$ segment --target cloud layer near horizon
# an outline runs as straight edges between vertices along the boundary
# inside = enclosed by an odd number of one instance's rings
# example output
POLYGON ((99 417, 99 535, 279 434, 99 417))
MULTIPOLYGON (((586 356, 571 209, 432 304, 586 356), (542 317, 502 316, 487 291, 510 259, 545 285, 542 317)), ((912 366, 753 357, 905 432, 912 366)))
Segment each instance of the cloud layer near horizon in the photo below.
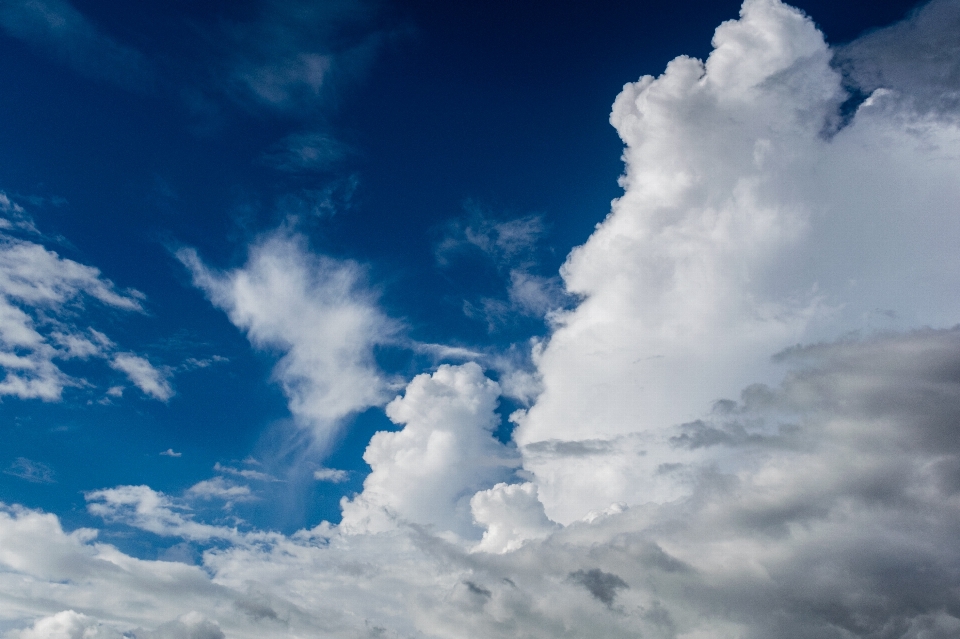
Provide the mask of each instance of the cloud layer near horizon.
MULTIPOLYGON (((286 637, 596 637, 945 639, 960 634, 960 438, 960 339, 956 265, 960 233, 960 132, 947 59, 897 55, 926 40, 956 43, 955 2, 934 2, 908 22, 851 44, 835 56, 809 19, 777 0, 746 0, 739 20, 721 24, 707 62, 678 57, 661 76, 626 85, 610 118, 625 142, 624 195, 589 240, 570 255, 561 273, 567 290, 583 302, 556 317, 555 331, 533 356, 543 391, 528 411, 515 414, 514 443, 494 439, 500 386, 472 362, 416 376, 385 410, 401 430, 375 434, 364 457, 373 469, 359 495, 343 502, 344 520, 288 535, 200 522, 185 502, 143 486, 121 486, 87 494, 90 513, 154 534, 186 540, 204 549, 201 565, 137 559, 97 540, 95 530, 65 531, 56 516, 12 506, 0 511, 0 594, 7 637, 286 637), (843 111, 852 85, 869 94, 849 117, 843 111), (949 78, 920 87, 905 78, 949 78)), ((257 345, 284 353, 276 372, 295 412, 325 440, 344 416, 388 399, 370 349, 396 331, 363 288, 357 265, 312 256, 296 238, 274 234, 253 246, 246 266, 223 274, 211 271, 191 252, 180 252, 196 283, 257 345)))

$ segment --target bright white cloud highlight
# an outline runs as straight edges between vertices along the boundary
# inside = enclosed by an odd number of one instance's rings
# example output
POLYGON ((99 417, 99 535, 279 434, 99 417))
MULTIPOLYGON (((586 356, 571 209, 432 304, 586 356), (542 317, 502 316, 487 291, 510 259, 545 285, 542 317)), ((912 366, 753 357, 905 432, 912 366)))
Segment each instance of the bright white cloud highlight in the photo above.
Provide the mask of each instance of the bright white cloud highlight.
POLYGON ((181 249, 176 255, 191 271, 195 285, 205 292, 213 304, 225 311, 233 324, 245 332, 255 347, 284 353, 273 372, 288 398, 290 410, 302 425, 311 429, 320 445, 326 445, 336 433, 343 418, 386 401, 387 385, 374 360, 373 347, 393 340, 397 325, 379 310, 373 292, 365 286, 363 269, 355 263, 312 254, 307 249, 304 238, 277 232, 252 246, 245 267, 221 273, 209 269, 191 249, 181 249))

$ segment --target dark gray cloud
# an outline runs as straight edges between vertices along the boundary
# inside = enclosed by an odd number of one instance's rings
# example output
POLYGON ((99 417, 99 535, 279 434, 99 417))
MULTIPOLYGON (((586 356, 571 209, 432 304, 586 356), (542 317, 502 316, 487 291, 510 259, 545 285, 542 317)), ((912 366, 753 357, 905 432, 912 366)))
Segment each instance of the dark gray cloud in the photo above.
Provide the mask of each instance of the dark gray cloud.
POLYGON ((614 574, 604 572, 598 569, 580 570, 570 573, 570 578, 584 586, 594 597, 608 606, 612 605, 618 591, 630 587, 621 578, 614 574))

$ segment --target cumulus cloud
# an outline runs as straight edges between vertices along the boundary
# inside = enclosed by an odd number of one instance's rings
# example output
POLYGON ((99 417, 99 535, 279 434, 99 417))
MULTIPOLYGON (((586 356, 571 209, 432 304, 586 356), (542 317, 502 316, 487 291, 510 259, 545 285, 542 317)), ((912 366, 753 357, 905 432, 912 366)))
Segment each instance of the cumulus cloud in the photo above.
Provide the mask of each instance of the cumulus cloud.
MULTIPOLYGON (((409 489, 397 489, 390 504, 408 516, 408 523, 375 532, 325 524, 287 536, 196 524, 174 512, 170 499, 141 486, 88 494, 94 511, 156 533, 196 540, 224 540, 204 553, 202 568, 169 562, 136 560, 95 539, 94 530, 65 533, 54 516, 16 508, 0 514, 0 597, 4 619, 29 629, 39 619, 68 609, 96 620, 70 617, 103 628, 160 627, 166 620, 194 611, 229 636, 262 637, 297 635, 362 636, 373 628, 401 636, 552 637, 564 632, 572 636, 653 637, 950 637, 960 628, 954 588, 960 579, 956 531, 960 525, 960 451, 955 434, 960 408, 960 330, 929 330, 817 345, 787 352, 790 372, 778 386, 753 385, 703 419, 703 428, 749 434, 741 438, 717 438, 696 448, 710 452, 666 471, 687 478, 689 494, 670 503, 615 507, 561 527, 546 520, 531 484, 500 484, 472 497, 477 520, 502 522, 500 530, 490 525, 481 544, 444 533, 461 522, 414 506, 409 489), (500 532, 510 526, 534 532, 510 547, 500 532), (23 599, 24 583, 41 596, 23 599)), ((466 397, 489 401, 490 385, 466 366, 413 382, 406 395, 422 403, 394 409, 416 425, 412 412, 441 418, 462 410, 477 421, 466 397), (428 402, 413 389, 422 385, 434 391, 428 402)), ((433 448, 426 440, 394 447, 394 460, 423 459, 433 448)), ((422 503, 456 503, 454 490, 432 484, 422 503)), ((371 481, 368 494, 386 505, 392 496, 371 481)), ((583 455, 602 452, 584 445, 583 455)))
MULTIPOLYGON (((132 558, 82 528, 68 534, 55 516, 14 507, 0 511, 0 619, 12 637, 44 627, 128 633, 216 637, 557 637, 947 639, 960 633, 960 437, 960 331, 953 285, 960 136, 953 117, 918 107, 905 86, 878 87, 840 127, 852 71, 839 67, 810 20, 776 0, 746 0, 740 19, 720 26, 707 63, 679 57, 662 76, 626 86, 612 119, 626 142, 625 191, 608 218, 563 267, 564 286, 583 301, 559 317, 549 341, 533 350, 540 393, 528 411, 514 413, 516 449, 493 438, 501 389, 475 362, 416 376, 385 411, 400 430, 374 434, 364 456, 371 469, 360 494, 342 501, 343 520, 287 535, 202 523, 177 499, 140 485, 88 492, 89 512, 108 521, 203 545, 202 566, 132 558), (877 308, 896 311, 884 331, 870 324, 877 308)), ((305 256, 301 245, 273 237, 256 246, 243 270, 212 274, 190 253, 180 254, 206 292, 255 343, 281 349, 324 380, 327 357, 272 310, 325 325, 329 298, 354 308, 354 266, 305 256)), ((352 376, 371 339, 349 335, 341 375, 352 376)), ((903 29, 939 27, 919 14, 903 29)), ((379 317, 365 296, 359 318, 379 317)))
MULTIPOLYGON (((739 19, 719 26, 707 61, 677 57, 658 78, 647 76, 625 86, 614 105, 611 120, 625 144, 624 194, 588 241, 570 254, 561 271, 567 292, 584 299, 575 309, 554 316, 557 328, 535 360, 543 392, 528 413, 516 415, 516 440, 522 448, 551 442, 614 441, 628 454, 607 456, 607 468, 585 467, 581 459, 538 453, 525 457, 525 468, 536 475, 548 516, 566 523, 614 503, 674 499, 683 489, 666 474, 653 472, 680 453, 664 445, 663 430, 699 418, 716 400, 734 396, 752 381, 776 382, 783 371, 769 356, 794 343, 829 339, 852 330, 896 330, 918 325, 951 326, 960 315, 956 296, 948 293, 960 285, 956 244, 960 239, 960 219, 955 215, 960 188, 960 133, 954 120, 917 112, 905 86, 878 87, 840 130, 830 129, 850 96, 846 79, 811 20, 779 1, 748 0, 739 19)), ((929 75, 943 69, 936 57, 909 58, 929 75)), ((934 26, 920 14, 898 34, 934 26)), ((846 57, 856 68, 855 42, 846 57)))
POLYGON ((37 47, 82 74, 96 79, 109 81, 125 88, 142 89, 149 86, 151 79, 150 67, 139 52, 114 40, 95 25, 66 0, 11 0, 0 5, 0 26, 10 35, 37 47))
POLYGON ((221 273, 209 269, 191 249, 181 249, 176 255, 191 271, 195 285, 205 292, 213 304, 225 311, 232 322, 245 332, 254 346, 284 353, 273 372, 288 398, 291 411, 302 425, 311 429, 319 445, 326 445, 337 432, 342 419, 387 399, 387 384, 373 357, 373 346, 393 341, 398 325, 381 312, 372 291, 365 286, 363 269, 355 263, 312 254, 306 248, 304 238, 279 232, 265 238, 250 248, 248 261, 244 267, 221 273))
POLYGON ((499 386, 485 376, 477 363, 469 363, 459 366, 442 365, 435 373, 418 375, 408 385, 405 394, 388 404, 386 411, 392 422, 405 425, 400 432, 378 432, 372 438, 363 457, 373 471, 365 478, 363 492, 352 500, 344 499, 342 527, 356 532, 384 530, 399 521, 431 526, 469 538, 476 534, 470 513, 470 498, 481 488, 507 478, 519 460, 491 435, 499 420, 495 412, 500 391, 499 386))

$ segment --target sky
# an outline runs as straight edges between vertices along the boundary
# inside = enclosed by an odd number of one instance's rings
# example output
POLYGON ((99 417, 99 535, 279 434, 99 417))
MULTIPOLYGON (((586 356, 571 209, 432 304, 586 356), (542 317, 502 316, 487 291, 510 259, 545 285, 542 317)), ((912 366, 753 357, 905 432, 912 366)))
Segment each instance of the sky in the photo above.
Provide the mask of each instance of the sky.
POLYGON ((947 639, 960 635, 960 64, 960 1, 845 0, 631 3, 244 0, 239 2, 0 0, 0 638, 7 639, 475 638, 636 637, 691 639, 947 639))

